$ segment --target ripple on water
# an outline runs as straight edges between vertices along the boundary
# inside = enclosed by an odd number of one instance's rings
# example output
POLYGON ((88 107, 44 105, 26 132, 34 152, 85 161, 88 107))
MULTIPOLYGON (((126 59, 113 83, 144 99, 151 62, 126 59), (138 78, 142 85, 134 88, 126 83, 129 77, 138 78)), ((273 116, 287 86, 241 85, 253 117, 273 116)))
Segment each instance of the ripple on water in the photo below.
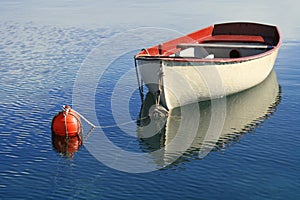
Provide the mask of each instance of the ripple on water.
MULTIPOLYGON (((96 199, 103 194, 107 197, 116 198, 116 194, 120 197, 128 198, 130 194, 136 192, 139 197, 170 197, 178 198, 182 191, 189 191, 184 197, 195 198, 201 189, 209 195, 216 191, 216 195, 226 193, 238 194, 244 189, 244 194, 255 192, 266 196, 280 187, 292 188, 286 194, 297 186, 299 161, 296 154, 299 138, 296 133, 299 129, 297 125, 297 108, 299 97, 296 92, 299 57, 297 49, 292 52, 286 50, 277 66, 281 76, 280 82, 283 86, 283 105, 279 106, 281 111, 281 118, 269 120, 264 124, 265 128, 253 137, 249 134, 232 148, 224 148, 220 147, 221 153, 213 153, 199 162, 198 155, 184 154, 182 159, 162 172, 151 173, 144 175, 130 175, 114 171, 100 164, 84 150, 73 160, 62 159, 60 155, 53 152, 50 134, 51 120, 61 105, 71 103, 72 99, 71 93, 76 74, 85 58, 93 48, 106 38, 113 34, 111 30, 105 29, 86 30, 77 28, 63 28, 47 26, 37 26, 31 23, 21 24, 10 22, 0 22, 0 112, 0 155, 1 159, 0 172, 0 192, 5 191, 5 197, 39 199, 48 195, 54 199, 80 197, 84 192, 96 199), (266 186, 272 186, 271 182, 283 184, 285 186, 273 187, 266 192, 266 186), (177 190, 172 187, 174 182, 182 186, 182 190, 177 190), (288 61, 295 64, 286 67, 288 61)), ((231 133, 222 139, 234 143, 241 140, 238 136, 258 126, 265 118, 258 118, 239 130, 230 129, 231 133)), ((111 129, 114 139, 123 147, 129 143, 126 139, 122 140, 117 129, 111 129)), ((121 75, 117 68, 107 79, 108 84, 111 77, 121 75)), ((105 88, 100 88, 99 93, 109 96, 105 88)), ((105 117, 109 116, 108 110, 102 112, 105 123, 105 117)), ((215 143, 208 143, 211 147, 215 143)))
POLYGON ((16 198, 15 190, 19 190, 19 183, 28 183, 23 186, 22 191, 27 191, 27 195, 32 197, 39 196, 48 189, 52 184, 53 170, 49 170, 49 166, 57 166, 57 158, 53 156, 50 127, 52 117, 60 106, 71 102, 71 96, 72 86, 76 76, 76 72, 90 51, 104 39, 111 36, 111 31, 107 29, 103 29, 87 30, 75 28, 63 28, 43 26, 36 26, 32 23, 22 24, 11 22, 0 22, 0 85, 1 89, 0 98, 0 109, 1 113, 0 118, 0 150, 1 162, 6 164, 0 166, 1 177, 6 184, 0 183, 0 188, 11 188, 5 193, 16 198), (39 192, 30 192, 32 187, 37 187, 41 189, 39 192))

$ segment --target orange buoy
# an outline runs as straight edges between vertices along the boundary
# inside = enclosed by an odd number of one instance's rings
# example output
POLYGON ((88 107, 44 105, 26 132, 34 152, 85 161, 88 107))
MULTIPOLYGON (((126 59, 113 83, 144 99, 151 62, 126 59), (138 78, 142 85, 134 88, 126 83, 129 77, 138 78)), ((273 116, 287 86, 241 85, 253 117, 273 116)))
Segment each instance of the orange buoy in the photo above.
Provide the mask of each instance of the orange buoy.
POLYGON ((64 137, 71 137, 79 135, 81 133, 82 129, 80 118, 76 111, 72 110, 70 106, 63 106, 63 110, 56 115, 53 119, 51 128, 54 135, 58 135, 64 137))

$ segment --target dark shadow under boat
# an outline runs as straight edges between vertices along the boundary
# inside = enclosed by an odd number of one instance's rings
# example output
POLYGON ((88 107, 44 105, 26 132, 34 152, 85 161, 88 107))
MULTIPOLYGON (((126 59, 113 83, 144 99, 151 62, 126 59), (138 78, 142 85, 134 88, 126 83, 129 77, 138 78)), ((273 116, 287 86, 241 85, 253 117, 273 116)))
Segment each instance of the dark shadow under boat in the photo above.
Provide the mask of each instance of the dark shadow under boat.
POLYGON ((141 120, 138 123, 138 134, 142 149, 151 155, 159 167, 164 166, 177 164, 185 161, 192 157, 204 158, 210 152, 225 148, 229 144, 233 144, 238 141, 240 137, 256 128, 260 124, 274 112, 281 99, 281 89, 277 81, 276 73, 273 70, 268 77, 261 84, 240 93, 229 96, 224 99, 217 99, 188 105, 170 110, 167 118, 149 118, 149 112, 155 103, 153 95, 148 93, 140 111, 141 120), (213 108, 224 108, 225 105, 225 109, 217 110, 213 108), (225 117, 215 118, 216 115, 225 117))

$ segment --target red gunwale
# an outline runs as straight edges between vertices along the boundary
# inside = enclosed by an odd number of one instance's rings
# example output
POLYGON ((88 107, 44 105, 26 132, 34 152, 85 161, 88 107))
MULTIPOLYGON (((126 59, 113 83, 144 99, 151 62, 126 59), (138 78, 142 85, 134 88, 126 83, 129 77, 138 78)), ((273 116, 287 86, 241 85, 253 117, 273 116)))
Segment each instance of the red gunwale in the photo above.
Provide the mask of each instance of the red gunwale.
POLYGON ((189 34, 166 42, 143 50, 138 53, 135 57, 135 59, 144 60, 161 60, 181 62, 218 62, 222 63, 227 62, 241 62, 263 57, 272 53, 280 47, 282 42, 280 33, 277 27, 273 26, 249 22, 234 22, 232 23, 219 24, 213 25, 208 27, 189 34), (236 42, 259 43, 274 46, 273 48, 263 53, 252 56, 243 57, 239 58, 220 58, 210 59, 200 58, 168 57, 171 55, 181 50, 176 45, 183 43, 199 44, 204 43, 211 43, 213 42, 236 42), (230 30, 230 26, 234 27, 239 25, 253 27, 252 29, 249 29, 250 34, 246 33, 233 33, 237 30, 230 30), (226 30, 217 30, 218 26, 224 26, 226 30))

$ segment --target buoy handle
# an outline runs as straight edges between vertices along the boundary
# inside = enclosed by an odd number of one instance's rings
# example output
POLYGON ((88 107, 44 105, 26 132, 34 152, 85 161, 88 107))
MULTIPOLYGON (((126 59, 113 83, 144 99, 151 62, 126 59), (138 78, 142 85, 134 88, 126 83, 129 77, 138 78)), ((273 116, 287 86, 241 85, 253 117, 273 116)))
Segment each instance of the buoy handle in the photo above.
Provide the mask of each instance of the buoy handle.
POLYGON ((62 106, 62 110, 64 114, 64 115, 68 115, 68 114, 71 109, 72 108, 68 105, 64 105, 62 106))

